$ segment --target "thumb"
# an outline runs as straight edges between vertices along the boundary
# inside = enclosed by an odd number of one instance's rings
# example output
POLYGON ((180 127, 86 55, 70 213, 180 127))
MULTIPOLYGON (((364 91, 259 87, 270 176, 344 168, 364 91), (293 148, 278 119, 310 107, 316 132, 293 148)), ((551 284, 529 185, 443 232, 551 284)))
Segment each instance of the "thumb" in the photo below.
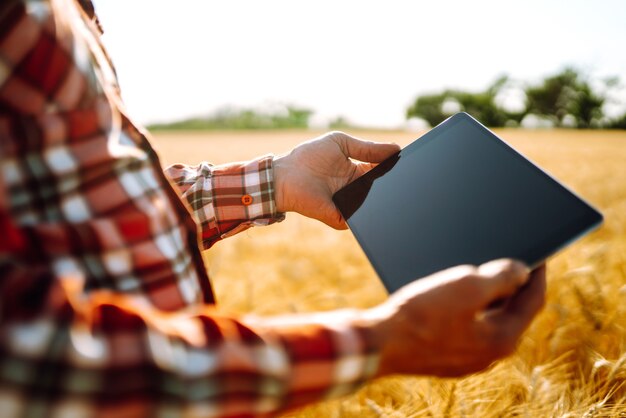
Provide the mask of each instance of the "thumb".
POLYGON ((340 147, 343 153, 347 157, 366 162, 378 163, 383 161, 395 153, 400 151, 400 145, 393 143, 382 143, 367 141, 357 138, 351 136, 341 132, 333 134, 333 139, 340 147))
POLYGON ((483 264, 478 267, 479 276, 483 278, 484 282, 483 288, 485 292, 484 295, 484 301, 491 303, 499 299, 509 297, 516 293, 522 285, 526 283, 529 277, 529 269, 521 262, 509 259, 499 259, 483 264))

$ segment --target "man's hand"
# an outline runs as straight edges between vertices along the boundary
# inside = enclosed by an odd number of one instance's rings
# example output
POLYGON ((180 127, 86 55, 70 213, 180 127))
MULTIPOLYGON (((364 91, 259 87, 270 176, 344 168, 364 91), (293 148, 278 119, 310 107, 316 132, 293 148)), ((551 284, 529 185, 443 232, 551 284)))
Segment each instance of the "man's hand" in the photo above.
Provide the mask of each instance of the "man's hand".
POLYGON ((319 220, 336 229, 346 229, 346 223, 332 201, 333 194, 348 183, 359 177, 376 165, 400 150, 399 146, 395 144, 369 142, 358 139, 341 132, 332 132, 295 147, 289 154, 274 159, 274 169, 277 209, 281 212, 294 211, 306 216, 319 220))
POLYGON ((381 357, 378 376, 393 374, 421 374, 443 376, 458 376, 482 370, 496 360, 513 352, 518 339, 544 303, 545 285, 545 265, 530 273, 523 264, 509 260, 498 260, 484 264, 477 268, 472 266, 460 266, 443 271, 409 284, 395 293, 384 303, 363 313, 363 325, 372 332, 372 338, 380 343, 381 357), (505 301, 498 308, 489 308, 496 301, 505 301))

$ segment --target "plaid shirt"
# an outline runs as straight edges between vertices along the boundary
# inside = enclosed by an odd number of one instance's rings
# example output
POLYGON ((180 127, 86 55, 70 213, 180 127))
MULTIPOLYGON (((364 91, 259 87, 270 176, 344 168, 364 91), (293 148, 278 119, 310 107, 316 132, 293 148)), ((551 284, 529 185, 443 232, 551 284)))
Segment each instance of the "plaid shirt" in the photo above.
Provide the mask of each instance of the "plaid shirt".
POLYGON ((365 329, 351 324, 351 312, 278 318, 236 317, 218 311, 199 249, 253 225, 266 225, 282 219, 274 203, 271 155, 241 164, 215 166, 205 163, 195 166, 175 165, 163 171, 145 133, 128 119, 119 95, 115 73, 99 39, 99 29, 90 7, 83 7, 75 0, 3 0, 0 6, 0 412, 1 416, 78 416, 82 417, 169 416, 258 416, 352 391, 375 373, 378 354, 365 329))

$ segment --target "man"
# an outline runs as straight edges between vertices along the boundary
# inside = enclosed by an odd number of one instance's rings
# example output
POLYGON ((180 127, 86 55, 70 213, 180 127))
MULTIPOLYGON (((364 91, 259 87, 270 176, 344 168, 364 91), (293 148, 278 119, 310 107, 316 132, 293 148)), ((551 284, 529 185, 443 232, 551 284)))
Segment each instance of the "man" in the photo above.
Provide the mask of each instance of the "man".
POLYGON ((412 283, 375 308, 267 318, 230 316, 217 309, 199 250, 254 225, 267 225, 283 219, 285 212, 295 211, 340 229, 346 226, 330 199, 335 191, 399 149, 396 145, 365 142, 342 133, 331 133, 301 145, 282 157, 267 156, 245 163, 216 166, 205 163, 192 167, 178 164, 163 171, 146 135, 125 113, 111 63, 99 40, 99 29, 89 3, 66 0, 5 0, 0 7, 0 352, 0 407, 3 416, 249 416, 264 415, 350 392, 369 379, 395 373, 455 376, 478 371, 513 351, 517 340, 544 302, 545 274, 543 268, 531 273, 520 263, 501 259, 478 267, 460 266, 412 283), (488 309, 492 301, 509 298, 501 309, 488 309))

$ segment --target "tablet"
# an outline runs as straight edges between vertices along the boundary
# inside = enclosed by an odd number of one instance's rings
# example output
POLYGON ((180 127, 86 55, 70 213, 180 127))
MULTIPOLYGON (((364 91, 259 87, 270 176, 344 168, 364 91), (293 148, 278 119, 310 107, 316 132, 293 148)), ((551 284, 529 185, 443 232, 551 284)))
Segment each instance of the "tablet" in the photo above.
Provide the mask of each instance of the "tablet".
POLYGON ((459 113, 449 118, 403 149, 336 193, 332 198, 388 291, 392 292, 412 281, 443 269, 462 264, 478 265, 494 259, 509 258, 521 260, 531 267, 536 267, 557 251, 601 224, 603 218, 599 212, 509 146, 467 113, 459 113))

